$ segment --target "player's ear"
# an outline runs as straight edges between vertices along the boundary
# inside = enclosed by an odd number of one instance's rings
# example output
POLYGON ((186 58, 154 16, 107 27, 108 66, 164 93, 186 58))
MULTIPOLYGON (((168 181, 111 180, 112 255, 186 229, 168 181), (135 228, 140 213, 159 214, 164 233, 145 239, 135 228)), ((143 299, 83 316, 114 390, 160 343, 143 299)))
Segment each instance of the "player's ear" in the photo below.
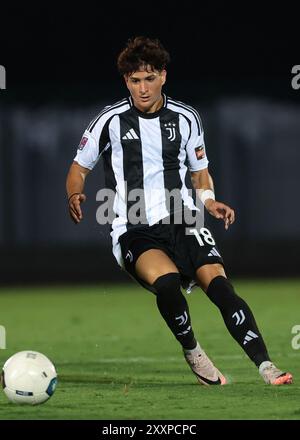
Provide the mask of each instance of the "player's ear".
POLYGON ((162 85, 164 85, 166 81, 167 72, 164 68, 161 72, 161 75, 162 85))
POLYGON ((125 83, 128 89, 128 74, 124 74, 123 76, 125 83))

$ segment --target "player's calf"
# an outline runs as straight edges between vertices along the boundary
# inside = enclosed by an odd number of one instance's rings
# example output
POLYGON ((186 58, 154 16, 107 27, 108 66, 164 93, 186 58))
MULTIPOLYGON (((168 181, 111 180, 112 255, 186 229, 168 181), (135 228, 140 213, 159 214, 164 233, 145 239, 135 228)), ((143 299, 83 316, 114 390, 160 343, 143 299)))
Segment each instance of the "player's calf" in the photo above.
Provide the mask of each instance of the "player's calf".
POLYGON ((180 273, 170 273, 165 275, 160 276, 153 284, 156 291, 156 298, 159 311, 175 337, 179 341, 183 348, 190 349, 194 348, 196 346, 196 342, 192 328, 188 304, 184 296, 181 291, 180 284, 180 273))
POLYGON ((211 301, 219 308, 227 328, 230 333, 249 357, 256 365, 258 367, 262 362, 270 360, 263 338, 259 330, 252 312, 247 303, 235 293, 234 289, 228 279, 222 276, 217 276, 210 283, 206 292, 211 301))

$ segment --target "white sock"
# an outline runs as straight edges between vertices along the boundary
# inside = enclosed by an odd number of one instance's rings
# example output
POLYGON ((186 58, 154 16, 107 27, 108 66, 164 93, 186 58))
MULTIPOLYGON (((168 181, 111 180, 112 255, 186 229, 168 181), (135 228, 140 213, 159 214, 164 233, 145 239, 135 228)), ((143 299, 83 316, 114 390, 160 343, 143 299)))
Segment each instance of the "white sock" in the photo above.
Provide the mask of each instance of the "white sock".
POLYGON ((197 354, 200 352, 198 351, 202 352, 203 351, 198 341, 197 340, 197 344, 195 348, 190 350, 184 349, 184 352, 192 355, 197 354))
POLYGON ((265 368, 270 367, 272 364, 273 363, 269 361, 265 361, 261 363, 259 367, 259 373, 261 374, 265 368))

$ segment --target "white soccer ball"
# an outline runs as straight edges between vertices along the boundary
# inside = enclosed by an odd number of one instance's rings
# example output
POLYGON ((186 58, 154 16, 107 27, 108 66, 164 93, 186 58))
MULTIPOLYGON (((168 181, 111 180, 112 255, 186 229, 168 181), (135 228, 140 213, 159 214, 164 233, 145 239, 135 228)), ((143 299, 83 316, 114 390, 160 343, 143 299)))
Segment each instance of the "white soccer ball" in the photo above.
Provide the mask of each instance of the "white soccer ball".
POLYGON ((1 380, 4 392, 10 401, 19 404, 28 404, 35 405, 43 403, 53 395, 57 384, 57 374, 53 363, 44 355, 38 352, 29 350, 19 352, 10 357, 5 363, 2 371, 1 380))

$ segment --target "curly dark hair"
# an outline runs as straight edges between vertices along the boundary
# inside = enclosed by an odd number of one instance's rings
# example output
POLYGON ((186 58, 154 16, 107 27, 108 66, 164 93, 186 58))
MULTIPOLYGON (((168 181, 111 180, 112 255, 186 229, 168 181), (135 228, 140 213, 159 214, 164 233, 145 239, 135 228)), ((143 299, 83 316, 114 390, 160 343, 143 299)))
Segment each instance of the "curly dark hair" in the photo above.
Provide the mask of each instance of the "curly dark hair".
POLYGON ((152 39, 143 36, 139 36, 128 40, 127 45, 118 56, 117 63, 118 70, 121 75, 130 74, 139 70, 138 68, 150 66, 152 70, 162 71, 170 61, 170 56, 158 39, 152 39))

